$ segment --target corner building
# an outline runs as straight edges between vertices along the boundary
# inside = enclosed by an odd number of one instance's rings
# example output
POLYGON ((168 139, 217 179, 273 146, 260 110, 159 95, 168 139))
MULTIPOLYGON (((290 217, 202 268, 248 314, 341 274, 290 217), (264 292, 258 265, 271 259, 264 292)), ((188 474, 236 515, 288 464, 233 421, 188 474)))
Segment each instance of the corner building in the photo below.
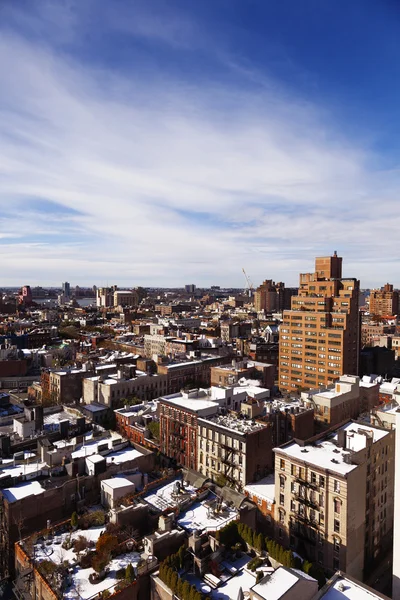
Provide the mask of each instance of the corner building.
POLYGON ((276 537, 280 542, 296 551, 303 557, 322 566, 326 571, 332 573, 339 569, 362 581, 391 548, 394 516, 394 468, 395 432, 351 420, 349 423, 319 437, 305 442, 293 441, 275 449, 275 499, 276 537))
POLYGON ((316 258, 314 273, 300 274, 300 285, 298 295, 292 297, 291 309, 283 312, 283 323, 280 330, 279 373, 279 386, 281 390, 290 392, 300 388, 312 388, 329 385, 345 373, 352 375, 358 375, 360 321, 358 308, 359 294, 359 281, 353 278, 342 278, 342 259, 335 252, 333 256, 316 258))

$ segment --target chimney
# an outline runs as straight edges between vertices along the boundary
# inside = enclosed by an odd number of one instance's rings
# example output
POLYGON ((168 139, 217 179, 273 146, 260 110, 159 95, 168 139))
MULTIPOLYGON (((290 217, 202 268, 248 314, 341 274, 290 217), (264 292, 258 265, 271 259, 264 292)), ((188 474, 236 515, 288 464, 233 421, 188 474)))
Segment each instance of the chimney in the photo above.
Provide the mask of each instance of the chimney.
POLYGON ((346 430, 342 429, 341 428, 338 432, 338 446, 344 449, 346 448, 346 439, 347 435, 346 434, 346 430))

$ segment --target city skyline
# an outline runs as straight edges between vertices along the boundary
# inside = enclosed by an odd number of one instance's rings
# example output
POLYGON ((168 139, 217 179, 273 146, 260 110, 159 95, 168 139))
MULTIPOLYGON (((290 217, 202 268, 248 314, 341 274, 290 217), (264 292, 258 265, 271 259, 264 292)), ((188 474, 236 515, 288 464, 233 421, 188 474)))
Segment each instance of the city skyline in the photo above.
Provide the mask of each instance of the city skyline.
POLYGON ((388 280, 398 288, 394 267, 398 254, 396 201, 400 188, 398 169, 399 142, 394 133, 398 120, 396 94, 398 87, 398 14, 392 3, 340 2, 324 6, 311 0, 299 4, 291 0, 268 6, 261 2, 189 5, 183 2, 79 2, 4 2, 0 10, 0 71, 2 79, 0 143, 0 286, 57 285, 64 279, 78 285, 105 284, 177 287, 191 281, 201 286, 244 287, 243 266, 256 288, 266 277, 297 287, 299 272, 308 272, 315 256, 330 255, 335 248, 345 259, 345 272, 360 279, 362 288, 382 287, 388 280))

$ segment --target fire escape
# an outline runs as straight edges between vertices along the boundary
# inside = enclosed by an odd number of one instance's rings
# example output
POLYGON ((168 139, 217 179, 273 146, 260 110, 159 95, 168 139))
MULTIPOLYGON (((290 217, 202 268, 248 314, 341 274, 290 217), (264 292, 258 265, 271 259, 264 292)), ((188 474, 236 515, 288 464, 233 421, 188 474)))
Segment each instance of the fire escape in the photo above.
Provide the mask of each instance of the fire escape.
POLYGON ((177 421, 171 421, 169 429, 169 440, 170 454, 175 457, 178 462, 185 465, 186 459, 186 449, 185 445, 186 441, 186 429, 184 425, 177 421))
POLYGON ((234 484, 236 487, 239 483, 234 476, 234 469, 240 464, 235 459, 237 452, 234 448, 225 444, 221 443, 220 445, 221 451, 221 461, 224 465, 224 470, 223 474, 229 483, 234 484))
POLYGON ((299 476, 294 479, 298 485, 297 491, 293 493, 293 498, 298 502, 297 511, 291 510, 290 527, 290 533, 308 543, 315 545, 320 531, 320 525, 318 519, 319 511, 321 507, 319 505, 313 497, 318 489, 317 485, 302 477, 299 476))

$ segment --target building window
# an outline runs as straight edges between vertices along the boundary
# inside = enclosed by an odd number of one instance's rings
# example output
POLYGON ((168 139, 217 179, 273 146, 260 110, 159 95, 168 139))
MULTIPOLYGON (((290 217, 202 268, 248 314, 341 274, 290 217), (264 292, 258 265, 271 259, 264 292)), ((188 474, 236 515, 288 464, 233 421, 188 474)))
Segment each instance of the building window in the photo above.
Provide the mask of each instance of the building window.
POLYGON ((324 563, 324 557, 323 552, 319 551, 318 554, 318 564, 319 562, 322 566, 324 563))
POLYGON ((319 487, 324 488, 325 486, 325 478, 324 476, 320 476, 319 479, 319 487))
POLYGON ((296 472, 295 468, 296 470, 296 468, 294 464, 291 464, 291 475, 294 476, 296 472))
POLYGON ((280 527, 279 529, 279 538, 282 539, 283 537, 283 531, 280 527))
POLYGON ((337 534, 338 533, 340 532, 340 521, 338 519, 334 519, 334 530, 337 534))
POLYGON ((281 505, 284 505, 284 494, 281 493, 279 497, 279 501, 281 505))
POLYGON ((340 493, 340 482, 338 480, 334 480, 334 490, 336 493, 340 493))
POLYGON ((340 541, 339 539, 335 537, 334 540, 334 551, 335 553, 339 553, 340 551, 340 541))
POLYGON ((284 512, 283 510, 279 510, 279 521, 282 523, 284 523, 284 512))
POLYGON ((282 475, 280 475, 280 489, 284 489, 285 485, 285 477, 282 475))
POLYGON ((296 510, 296 503, 292 500, 291 499, 291 503, 290 507, 292 512, 295 512, 296 510))
POLYGON ((316 474, 315 472, 311 472, 311 482, 312 484, 316 484, 316 474))
POLYGON ((340 514, 341 506, 341 501, 337 498, 335 498, 334 501, 334 511, 336 514, 340 514))
POLYGON ((285 460, 281 459, 280 460, 280 469, 284 470, 285 468, 285 460))

